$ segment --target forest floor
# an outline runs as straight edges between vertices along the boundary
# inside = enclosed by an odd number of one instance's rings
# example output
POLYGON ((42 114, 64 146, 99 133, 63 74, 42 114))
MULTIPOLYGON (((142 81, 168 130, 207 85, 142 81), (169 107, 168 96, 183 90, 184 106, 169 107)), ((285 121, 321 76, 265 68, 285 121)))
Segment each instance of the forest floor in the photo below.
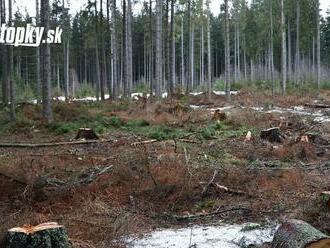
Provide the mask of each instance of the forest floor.
POLYGON ((66 226, 75 247, 125 247, 125 236, 142 234, 160 228, 184 227, 190 224, 245 223, 250 222, 261 223, 278 222, 287 218, 296 218, 304 220, 325 232, 329 232, 330 211, 320 204, 320 192, 330 191, 330 109, 311 105, 330 104, 330 91, 322 91, 320 95, 310 94, 292 94, 285 97, 277 96, 273 99, 268 93, 246 90, 232 96, 231 102, 227 103, 224 96, 212 94, 212 101, 208 100, 205 94, 178 97, 174 100, 157 101, 143 98, 133 102, 126 101, 97 103, 93 102, 88 103, 76 102, 68 103, 54 102, 55 123, 51 125, 43 124, 41 116, 41 105, 21 104, 18 108, 18 120, 14 123, 9 122, 6 111, 0 111, 0 143, 41 143, 72 141, 80 127, 91 127, 98 133, 103 142, 88 144, 71 144, 47 147, 0 147, 0 234, 4 235, 9 228, 26 224, 37 224, 48 221, 57 221, 66 226), (282 143, 273 143, 260 138, 260 130, 279 126, 284 138, 282 143), (94 168, 110 168, 98 176, 94 168), (78 181, 94 175, 92 180, 78 181), (251 139, 246 137, 251 131, 251 139))

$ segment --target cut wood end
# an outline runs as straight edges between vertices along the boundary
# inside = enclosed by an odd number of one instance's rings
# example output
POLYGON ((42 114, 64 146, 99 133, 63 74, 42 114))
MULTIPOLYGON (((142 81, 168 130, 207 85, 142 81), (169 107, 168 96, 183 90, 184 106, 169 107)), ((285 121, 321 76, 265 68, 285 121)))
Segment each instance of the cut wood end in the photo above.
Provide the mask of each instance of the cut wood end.
POLYGON ((330 239, 322 239, 322 240, 315 242, 312 243, 305 247, 308 248, 330 248, 330 239))
POLYGON ((45 230, 50 229, 60 228, 64 226, 60 225, 56 222, 46 222, 48 223, 43 223, 36 226, 31 226, 27 225, 22 227, 17 227, 9 229, 9 232, 15 232, 19 233, 32 234, 41 231, 45 230))

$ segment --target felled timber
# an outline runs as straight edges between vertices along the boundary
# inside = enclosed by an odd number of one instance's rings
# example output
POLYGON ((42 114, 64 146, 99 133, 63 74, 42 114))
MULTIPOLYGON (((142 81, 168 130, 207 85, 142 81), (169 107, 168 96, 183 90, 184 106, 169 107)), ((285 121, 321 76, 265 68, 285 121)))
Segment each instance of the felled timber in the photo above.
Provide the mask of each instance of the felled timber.
POLYGON ((50 222, 48 223, 44 223, 37 226, 16 227, 8 230, 5 242, 5 248, 70 248, 72 247, 69 241, 68 235, 65 227, 55 222, 50 222))
POLYGON ((330 248, 330 237, 315 228, 309 224, 303 221, 299 220, 292 219, 282 224, 276 232, 274 238, 272 242, 272 248, 330 248))

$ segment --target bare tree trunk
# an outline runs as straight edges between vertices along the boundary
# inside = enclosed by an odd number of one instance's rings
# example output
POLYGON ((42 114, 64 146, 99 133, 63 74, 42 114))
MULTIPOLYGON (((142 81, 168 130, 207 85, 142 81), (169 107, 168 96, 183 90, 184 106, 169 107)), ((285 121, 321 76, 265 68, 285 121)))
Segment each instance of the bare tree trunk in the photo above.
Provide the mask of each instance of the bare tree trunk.
POLYGON ((191 62, 192 60, 192 44, 193 42, 192 37, 191 12, 191 0, 187 0, 188 8, 187 7, 188 15, 188 33, 189 37, 188 54, 188 69, 186 87, 186 94, 188 94, 192 89, 192 73, 193 69, 192 68, 193 66, 191 62))
POLYGON ((287 62, 286 44, 286 32, 285 23, 284 4, 284 0, 281 0, 281 24, 282 42, 282 78, 281 87, 282 93, 284 96, 286 92, 287 74, 287 65, 286 60, 287 62))
POLYGON ((127 0, 127 45, 127 73, 128 91, 125 95, 129 96, 130 98, 131 94, 133 83, 133 68, 132 41, 132 7, 131 0, 127 0))
POLYGON ((149 37, 150 41, 149 52, 149 74, 150 88, 150 92, 152 96, 154 89, 154 52, 153 39, 150 37, 153 37, 153 30, 152 25, 153 21, 152 10, 152 0, 149 0, 149 37))
POLYGON ((210 21, 210 17, 211 13, 209 5, 209 2, 207 2, 207 64, 208 76, 207 87, 208 95, 209 99, 211 99, 212 83, 211 63, 211 38, 210 21))
POLYGON ((175 88, 176 82, 176 66, 175 68, 176 63, 175 54, 176 54, 175 39, 174 20, 174 11, 175 0, 171 0, 171 71, 170 88, 169 95, 172 96, 175 88))
MULTIPOLYGON (((51 69, 50 50, 50 46, 48 43, 44 43, 43 45, 42 43, 42 52, 41 56, 43 57, 43 97, 42 96, 43 104, 43 116, 46 120, 49 123, 53 122, 53 116, 51 106, 51 75, 50 71, 51 69)), ((46 35, 49 29, 49 19, 50 11, 49 0, 41 0, 41 24, 44 28, 44 40, 46 37, 46 35)))
MULTIPOLYGON (((105 101, 105 93, 106 77, 105 52, 104 38, 102 34, 101 39, 101 51, 100 76, 100 86, 101 100, 105 101)), ((99 21, 100 29, 103 33, 104 30, 103 23, 103 0, 100 0, 100 14, 99 21)))
POLYGON ((202 23, 201 38, 201 64, 200 68, 201 67, 200 71, 201 71, 200 75, 201 77, 200 84, 204 86, 205 81, 204 83, 205 78, 204 73, 204 57, 205 53, 204 42, 204 26, 202 23))
POLYGON ((182 17, 181 24, 181 91, 185 86, 185 82, 186 84, 185 77, 185 66, 184 49, 184 24, 183 19, 182 17))
POLYGON ((272 1, 270 1, 270 30, 271 28, 270 33, 270 70, 272 86, 272 94, 274 97, 275 93, 275 89, 274 72, 274 55, 273 51, 274 47, 274 37, 273 20, 273 12, 272 1))
POLYGON ((112 97, 115 101, 116 100, 118 99, 119 91, 118 69, 118 59, 117 48, 117 44, 116 15, 116 0, 111 0, 111 50, 111 54, 112 74, 112 97))
POLYGON ((163 84, 163 63, 162 34, 162 1, 160 0, 156 0, 156 97, 161 97, 161 87, 163 84))
POLYGON ((126 0, 123 0, 123 21, 122 26, 123 24, 122 37, 122 77, 124 92, 124 96, 127 97, 128 97, 129 93, 129 84, 127 76, 127 69, 128 71, 127 64, 127 11, 126 0))
MULTIPOLYGON (((36 47, 36 87, 36 96, 38 103, 40 103, 41 89, 41 84, 40 73, 41 75, 40 68, 40 47, 36 47)), ((39 24, 39 0, 36 0, 36 26, 40 25, 39 24)))
MULTIPOLYGON (((14 81, 14 71, 13 52, 13 46, 10 46, 9 49, 9 71, 8 75, 9 81, 9 88, 10 106, 10 115, 12 120, 15 120, 16 118, 15 108, 14 81)), ((9 0, 8 4, 9 14, 9 26, 12 26, 12 0, 9 0)))
POLYGON ((287 48, 288 46, 288 60, 287 60, 288 62, 287 77, 289 81, 291 81, 293 76, 292 73, 293 69, 292 66, 293 68, 292 59, 292 54, 291 49, 292 51, 291 33, 291 27, 290 20, 288 20, 288 33, 287 31, 288 36, 288 40, 287 44, 288 42, 287 48))
MULTIPOLYGON (((1 46, 0 49, 1 55, 2 75, 2 100, 3 104, 7 105, 8 103, 8 91, 9 93, 8 84, 8 63, 6 57, 7 59, 8 50, 6 46, 1 46)), ((0 15, 1 24, 5 24, 5 19, 6 21, 5 15, 5 11, 6 7, 5 4, 5 0, 1 0, 0 5, 0 15)))
POLYGON ((297 0, 296 5, 296 45, 295 64, 295 83, 297 86, 300 82, 300 0, 297 0))
POLYGON ((320 12, 319 7, 320 5, 319 0, 316 0, 316 19, 317 39, 316 43, 317 49, 317 84, 318 90, 320 90, 321 84, 321 56, 320 52, 321 48, 320 39, 320 12))
POLYGON ((225 77, 226 95, 227 101, 229 101, 231 100, 231 96, 230 91, 231 91, 230 74, 230 43, 229 38, 230 40, 229 25, 229 17, 228 0, 225 0, 225 77))

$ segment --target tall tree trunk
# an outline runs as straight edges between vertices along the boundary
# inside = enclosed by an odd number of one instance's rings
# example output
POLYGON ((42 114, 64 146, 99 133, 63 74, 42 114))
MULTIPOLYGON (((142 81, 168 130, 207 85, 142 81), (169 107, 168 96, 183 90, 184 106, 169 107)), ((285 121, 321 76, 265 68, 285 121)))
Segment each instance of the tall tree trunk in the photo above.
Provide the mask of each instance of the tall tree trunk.
MULTIPOLYGON (((36 95, 38 103, 40 103, 41 95, 41 84, 40 73, 41 75, 40 68, 40 47, 37 47, 36 50, 36 87, 36 95)), ((36 0, 36 26, 40 25, 39 24, 39 0, 36 0)))
POLYGON ((209 1, 207 1, 207 72, 208 76, 207 83, 207 88, 209 100, 211 100, 212 83, 212 79, 211 64, 212 63, 211 58, 211 31, 210 19, 211 13, 209 3, 209 1))
MULTIPOLYGON (((8 50, 6 46, 0 46, 0 52, 1 52, 0 56, 2 68, 2 79, 1 77, 2 85, 2 100, 3 104, 7 105, 8 103, 8 68, 8 63, 7 58, 8 50)), ((1 24, 5 24, 5 19, 6 21, 5 15, 5 11, 6 7, 5 4, 5 0, 1 0, 0 5, 0 16, 1 24)))
POLYGON ((172 96, 174 92, 174 90, 176 83, 176 61, 175 56, 176 52, 175 41, 174 19, 174 12, 175 0, 171 0, 171 22, 170 26, 171 32, 171 63, 170 61, 171 67, 171 75, 169 91, 169 95, 172 96))
POLYGON ((128 98, 128 94, 129 90, 128 91, 129 85, 127 75, 127 13, 126 15, 127 9, 126 0, 123 0, 123 15, 122 24, 123 28, 122 33, 122 77, 124 92, 124 96, 128 98))
POLYGON ((163 61, 162 40, 162 0, 156 0, 156 97, 161 97, 161 87, 163 84, 163 61))
POLYGON ((184 23, 183 18, 182 16, 181 23, 181 92, 185 85, 186 81, 185 80, 185 65, 184 48, 184 23))
POLYGON ((111 56, 112 76, 112 97, 115 101, 116 100, 118 99, 119 91, 118 69, 118 60, 117 47, 117 43, 116 16, 116 0, 111 0, 111 56))
POLYGON ((270 1, 270 69, 272 88, 272 94, 274 97, 275 93, 275 89, 274 72, 274 55, 273 51, 274 47, 274 36, 273 19, 273 12, 272 1, 270 1))
POLYGON ((205 78, 204 73, 204 57, 205 53, 204 42, 204 26, 202 23, 201 32, 201 58, 200 73, 201 81, 200 79, 200 83, 203 87, 205 82, 204 83, 205 78))
MULTIPOLYGON (((8 74, 9 82, 9 88, 10 106, 10 115, 12 120, 15 120, 16 118, 15 108, 15 104, 14 81, 14 71, 13 52, 13 47, 14 46, 10 45, 9 50, 9 70, 8 74)), ((9 0, 8 4, 9 14, 9 26, 12 26, 12 0, 9 0)))
POLYGON ((287 35, 288 43, 287 47, 288 49, 288 53, 287 58, 288 56, 287 62, 288 60, 287 76, 289 81, 291 81, 293 76, 292 73, 293 68, 292 59, 292 50, 291 33, 291 27, 290 20, 288 20, 288 28, 287 35))
POLYGON ((287 75, 287 65, 286 60, 287 62, 286 44, 286 32, 285 23, 284 4, 284 0, 281 0, 281 24, 282 42, 282 64, 281 62, 282 68, 282 80, 281 85, 282 95, 285 95, 286 91, 287 75))
POLYGON ((149 52, 149 73, 150 91, 151 95, 153 95, 154 87, 154 51, 153 40, 155 40, 151 37, 153 37, 153 30, 152 25, 153 21, 152 6, 152 0, 149 0, 149 37, 150 41, 149 52))
POLYGON ((191 0, 187 0, 188 8, 187 7, 188 15, 188 33, 189 37, 188 54, 188 71, 187 76, 188 74, 186 85, 186 94, 188 94, 192 89, 192 76, 193 66, 191 62, 192 60, 192 45, 193 41, 192 37, 192 33, 191 8, 191 0))
POLYGON ((296 5, 296 45, 295 64, 295 83, 296 85, 300 83, 300 0, 297 0, 296 5))
MULTIPOLYGON (((43 104, 43 116, 48 123, 51 123, 53 120, 53 116, 51 106, 51 71, 50 73, 51 67, 50 50, 50 46, 48 43, 44 43, 43 45, 42 43, 42 53, 41 55, 43 59, 43 98, 42 96, 43 104)), ((41 0, 41 24, 44 28, 44 39, 46 39, 46 36, 49 29, 49 21, 50 11, 49 0, 41 0)))
POLYGON ((321 48, 320 39, 320 12, 319 7, 320 5, 319 0, 316 0, 316 24, 317 38, 316 43, 317 49, 317 84, 318 90, 320 90, 321 84, 321 56, 320 52, 321 48))
POLYGON ((229 13, 228 0, 225 0, 225 79, 226 95, 227 101, 230 101, 231 99, 231 95, 230 90, 231 92, 230 73, 230 42, 229 23, 229 13))
POLYGON ((128 91, 125 95, 129 97, 131 96, 131 92, 133 84, 133 68, 132 41, 132 7, 131 0, 127 0, 127 45, 127 71, 128 91))
MULTIPOLYGON (((106 69, 105 50, 104 37, 102 34, 101 39, 101 54, 100 73, 100 86, 101 100, 104 101, 105 99, 105 93, 106 77, 107 77, 106 73, 106 69)), ((99 25, 101 32, 104 32, 103 17, 103 0, 100 0, 100 15, 98 19, 99 25)))

